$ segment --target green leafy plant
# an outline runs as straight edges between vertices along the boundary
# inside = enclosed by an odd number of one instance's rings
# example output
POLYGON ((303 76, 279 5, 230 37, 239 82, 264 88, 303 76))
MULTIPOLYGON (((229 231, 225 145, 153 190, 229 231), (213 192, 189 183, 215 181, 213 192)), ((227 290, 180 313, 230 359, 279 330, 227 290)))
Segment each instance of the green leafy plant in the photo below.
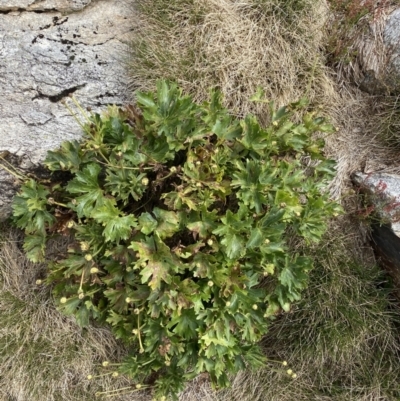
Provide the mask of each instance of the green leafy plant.
MULTIPOLYGON (((175 398, 188 380, 205 371, 217 388, 229 385, 228 375, 249 366, 260 366, 266 361, 257 343, 267 331, 271 319, 282 310, 288 311, 307 284, 308 273, 313 267, 312 259, 306 255, 307 245, 319 241, 326 230, 328 219, 341 212, 339 205, 329 200, 326 188, 334 174, 334 162, 322 157, 323 140, 311 138, 315 132, 331 132, 333 127, 311 113, 304 114, 301 124, 292 122, 292 115, 306 104, 302 101, 277 109, 269 102, 271 124, 266 128, 261 127, 254 116, 249 115, 242 120, 232 117, 221 105, 221 93, 213 91, 209 102, 197 105, 171 82, 159 81, 156 94, 137 92, 137 104, 123 109, 111 107, 102 115, 93 113, 87 117, 84 140, 64 143, 59 150, 48 153, 45 164, 54 174, 49 181, 26 180, 14 201, 14 222, 26 232, 24 247, 31 261, 43 260, 47 240, 57 234, 71 235, 71 242, 67 253, 49 262, 47 282, 52 286, 62 312, 75 316, 80 325, 86 326, 91 318, 110 324, 115 335, 132 346, 132 355, 119 367, 120 371, 153 388, 155 399, 175 398)), ((253 100, 263 101, 259 92, 253 100)))

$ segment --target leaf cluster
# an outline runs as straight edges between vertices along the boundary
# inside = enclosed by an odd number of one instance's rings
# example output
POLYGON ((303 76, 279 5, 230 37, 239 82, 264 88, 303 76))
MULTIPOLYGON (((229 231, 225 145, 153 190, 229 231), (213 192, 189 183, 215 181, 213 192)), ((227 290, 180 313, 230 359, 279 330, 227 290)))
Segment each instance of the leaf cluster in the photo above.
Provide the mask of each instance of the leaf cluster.
POLYGON ((219 91, 213 91, 209 101, 198 106, 172 83, 159 81, 156 93, 137 93, 135 106, 123 108, 111 107, 103 114, 92 113, 84 126, 85 135, 82 141, 65 142, 59 150, 48 153, 45 165, 50 171, 65 174, 66 180, 51 183, 27 181, 14 201, 14 222, 26 231, 25 248, 31 261, 42 261, 47 240, 57 234, 71 235, 72 241, 66 254, 49 263, 47 282, 52 284, 61 309, 85 327, 91 318, 108 323, 116 336, 132 346, 132 355, 121 365, 121 371, 154 387, 154 397, 172 396, 174 400, 186 381, 206 371, 215 387, 223 387, 229 384, 228 375, 249 365, 258 367, 265 360, 257 344, 268 329, 269 321, 282 310, 288 311, 307 284, 308 273, 314 265, 302 247, 295 252, 292 245, 295 237, 307 244, 319 241, 326 230, 328 219, 340 212, 340 207, 328 198, 326 188, 334 174, 334 163, 322 156, 323 141, 313 139, 313 133, 333 131, 323 119, 306 112, 301 123, 292 122, 292 112, 304 106, 301 102, 277 109, 270 103, 271 125, 263 129, 252 114, 241 120, 231 116, 222 106, 219 91))

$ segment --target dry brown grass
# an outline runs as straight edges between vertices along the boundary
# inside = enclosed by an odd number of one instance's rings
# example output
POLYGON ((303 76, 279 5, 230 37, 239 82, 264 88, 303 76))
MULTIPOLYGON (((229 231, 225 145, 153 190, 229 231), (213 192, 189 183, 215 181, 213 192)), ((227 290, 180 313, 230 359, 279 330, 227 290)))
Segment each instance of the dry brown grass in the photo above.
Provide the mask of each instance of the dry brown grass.
POLYGON ((324 65, 324 57, 319 46, 323 39, 323 28, 328 10, 325 2, 310 0, 281 2, 277 0, 270 1, 190 0, 172 0, 169 4, 164 0, 141 0, 137 2, 140 11, 137 30, 132 48, 131 80, 133 88, 153 89, 158 78, 173 78, 187 92, 192 94, 197 101, 206 100, 210 86, 220 88, 230 110, 241 116, 251 111, 266 120, 266 109, 264 105, 256 105, 249 100, 259 85, 263 88, 267 97, 282 105, 306 96, 313 100, 318 98, 318 105, 330 104, 329 96, 334 90, 324 65))

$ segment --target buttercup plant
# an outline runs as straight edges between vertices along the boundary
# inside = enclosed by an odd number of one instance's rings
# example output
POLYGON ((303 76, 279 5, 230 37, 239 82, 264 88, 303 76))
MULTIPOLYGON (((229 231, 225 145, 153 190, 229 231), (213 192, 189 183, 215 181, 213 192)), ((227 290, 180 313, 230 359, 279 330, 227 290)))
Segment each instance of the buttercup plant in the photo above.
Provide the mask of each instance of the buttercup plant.
POLYGON ((120 365, 118 371, 131 377, 144 388, 152 388, 154 399, 176 398, 186 381, 205 371, 215 387, 226 387, 229 383, 228 375, 249 366, 261 366, 266 362, 258 344, 276 314, 290 309, 290 304, 299 299, 313 265, 305 246, 294 248, 295 237, 304 244, 318 242, 326 230, 328 220, 342 211, 340 206, 329 199, 326 188, 334 174, 334 162, 322 156, 323 140, 313 140, 313 133, 335 131, 321 118, 305 112, 301 123, 291 122, 291 115, 305 105, 303 101, 275 110, 273 103, 269 103, 271 124, 264 129, 251 114, 240 120, 233 117, 222 107, 220 92, 212 91, 210 101, 197 105, 171 82, 159 81, 156 93, 137 92, 136 105, 124 108, 110 107, 105 114, 90 113, 84 125, 85 135, 82 140, 65 142, 58 151, 49 152, 44 164, 55 175, 49 180, 26 179, 13 203, 14 223, 26 232, 24 248, 31 261, 43 261, 48 238, 62 234, 72 237, 68 250, 56 260, 49 261, 46 283, 51 284, 60 309, 68 315, 73 315, 81 326, 88 325, 91 318, 110 325, 115 335, 132 347, 131 355, 120 365))

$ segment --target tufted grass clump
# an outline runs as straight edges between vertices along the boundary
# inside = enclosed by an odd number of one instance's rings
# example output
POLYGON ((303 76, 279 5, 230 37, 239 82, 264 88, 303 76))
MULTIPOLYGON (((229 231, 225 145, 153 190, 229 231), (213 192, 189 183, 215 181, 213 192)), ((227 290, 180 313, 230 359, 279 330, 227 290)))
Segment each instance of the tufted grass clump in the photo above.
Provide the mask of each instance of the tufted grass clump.
MULTIPOLYGON (((323 139, 313 139, 313 133, 333 132, 333 127, 313 113, 303 113, 302 123, 292 122, 293 113, 299 113, 306 103, 301 101, 276 110, 272 102, 268 102, 271 124, 263 129, 253 115, 247 115, 242 121, 233 117, 222 107, 220 92, 212 91, 210 100, 199 105, 170 82, 159 81, 156 93, 137 92, 137 104, 123 109, 112 107, 104 115, 90 114, 83 126, 85 136, 82 141, 65 142, 58 151, 49 152, 44 164, 55 175, 48 180, 28 178, 13 202, 13 219, 16 225, 25 230, 24 250, 32 261, 43 261, 49 239, 60 234, 73 237, 67 251, 49 263, 46 282, 53 285, 60 310, 75 317, 81 326, 87 326, 91 318, 110 325, 116 338, 121 339, 132 349, 131 355, 119 367, 119 371, 134 379, 141 389, 152 387, 155 399, 176 398, 186 382, 204 372, 216 388, 229 386, 229 376, 248 367, 264 366, 265 358, 258 344, 277 314, 290 311, 292 303, 299 300, 313 266, 313 259, 308 254, 308 247, 319 242, 326 230, 329 219, 341 213, 340 205, 330 200, 326 189, 335 173, 334 162, 322 156, 323 139)), ((259 90, 252 101, 265 102, 259 90)))
POLYGON ((243 1, 217 0, 137 0, 134 7, 137 14, 132 42, 129 73, 133 88, 143 90, 154 90, 157 79, 173 79, 198 102, 208 98, 208 87, 218 87, 224 97, 224 105, 233 113, 241 117, 250 112, 256 115, 262 124, 267 123, 268 114, 263 105, 248 101, 259 85, 264 89, 267 98, 273 99, 279 107, 305 96, 315 105, 330 108, 334 98, 332 86, 324 61, 323 47, 324 39, 324 25, 329 13, 326 2, 311 0, 247 0, 243 1))

